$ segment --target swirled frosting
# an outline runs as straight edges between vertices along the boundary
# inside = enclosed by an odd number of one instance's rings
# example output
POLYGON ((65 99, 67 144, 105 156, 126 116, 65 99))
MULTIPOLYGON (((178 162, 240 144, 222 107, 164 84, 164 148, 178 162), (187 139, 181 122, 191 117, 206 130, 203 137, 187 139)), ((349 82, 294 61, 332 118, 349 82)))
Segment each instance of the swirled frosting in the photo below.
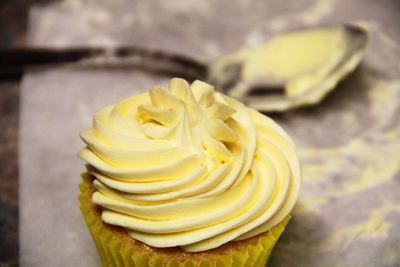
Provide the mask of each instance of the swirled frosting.
POLYGON ((95 178, 93 184, 96 190, 92 197, 93 202, 102 207, 101 219, 106 223, 124 227, 133 238, 154 247, 172 247, 179 246, 190 252, 212 249, 230 241, 244 239, 268 230, 287 216, 297 200, 300 186, 300 168, 294 145, 286 133, 271 119, 229 97, 215 91, 211 85, 197 80, 190 85, 184 80, 176 78, 171 80, 167 90, 157 86, 146 93, 130 97, 115 105, 104 108, 94 115, 93 127, 81 132, 81 137, 86 144, 78 156, 88 163, 88 172, 95 178))

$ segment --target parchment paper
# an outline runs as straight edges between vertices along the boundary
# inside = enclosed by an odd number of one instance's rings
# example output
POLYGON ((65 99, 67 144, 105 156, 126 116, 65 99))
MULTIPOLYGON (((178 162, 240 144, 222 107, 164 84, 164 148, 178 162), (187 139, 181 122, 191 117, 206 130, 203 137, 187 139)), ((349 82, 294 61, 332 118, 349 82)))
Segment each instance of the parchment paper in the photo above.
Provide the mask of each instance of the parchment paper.
MULTIPOLYGON (((370 28, 371 38, 362 66, 318 106, 272 117, 288 131, 298 145, 303 168, 303 186, 299 202, 293 213, 293 218, 273 254, 269 266, 400 266, 400 232, 396 229, 400 224, 400 71, 400 4, 396 1, 227 1, 183 1, 179 3, 168 1, 88 1, 70 0, 48 6, 37 7, 31 10, 29 42, 34 45, 63 46, 85 44, 134 44, 188 55, 207 60, 247 45, 251 46, 263 42, 273 33, 299 26, 327 22, 358 21, 370 28)), ((83 145, 78 136, 79 131, 90 126, 93 113, 102 107, 156 85, 166 85, 168 78, 134 71, 116 71, 55 68, 50 70, 29 73, 23 78, 22 91, 20 129, 20 203, 21 207, 20 226, 21 266, 99 266, 98 256, 80 213, 77 199, 80 174, 85 169, 75 155, 83 145)))

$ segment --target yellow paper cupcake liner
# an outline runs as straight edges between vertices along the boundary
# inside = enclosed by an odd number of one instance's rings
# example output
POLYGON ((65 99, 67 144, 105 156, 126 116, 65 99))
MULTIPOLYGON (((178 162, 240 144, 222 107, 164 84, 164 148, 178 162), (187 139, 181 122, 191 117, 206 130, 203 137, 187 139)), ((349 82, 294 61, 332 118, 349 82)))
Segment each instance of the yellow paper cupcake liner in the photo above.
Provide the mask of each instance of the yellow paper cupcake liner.
POLYGON ((203 252, 191 253, 178 249, 163 249, 151 248, 129 237, 128 234, 119 228, 105 224, 101 221, 99 207, 96 207, 91 201, 91 196, 93 192, 92 181, 88 174, 82 174, 83 182, 80 186, 80 206, 83 216, 92 236, 100 257, 103 266, 130 267, 240 267, 244 266, 249 267, 253 266, 258 267, 265 266, 272 250, 279 237, 283 231, 290 218, 290 215, 280 223, 268 231, 258 236, 237 242, 233 241, 236 245, 228 244, 219 248, 203 252))

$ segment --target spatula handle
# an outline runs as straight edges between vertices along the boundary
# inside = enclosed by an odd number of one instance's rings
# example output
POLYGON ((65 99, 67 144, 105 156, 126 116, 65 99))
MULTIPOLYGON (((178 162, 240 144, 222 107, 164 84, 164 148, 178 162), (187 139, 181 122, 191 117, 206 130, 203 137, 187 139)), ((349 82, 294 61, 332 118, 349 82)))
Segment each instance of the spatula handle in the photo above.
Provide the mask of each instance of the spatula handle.
POLYGON ((207 76, 207 65, 186 56, 166 52, 147 49, 134 46, 121 46, 117 47, 80 47, 66 48, 32 47, 0 48, 0 77, 7 78, 18 77, 25 71, 32 68, 43 68, 55 66, 62 64, 79 63, 76 65, 81 66, 99 68, 136 68, 151 72, 155 72, 192 79, 205 79, 207 76))

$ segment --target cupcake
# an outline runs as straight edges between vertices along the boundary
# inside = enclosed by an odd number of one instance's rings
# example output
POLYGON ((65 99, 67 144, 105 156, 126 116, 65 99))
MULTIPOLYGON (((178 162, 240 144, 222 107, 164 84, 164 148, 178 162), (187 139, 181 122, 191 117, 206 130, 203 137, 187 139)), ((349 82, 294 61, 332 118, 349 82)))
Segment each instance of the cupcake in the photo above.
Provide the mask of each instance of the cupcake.
POLYGON ((103 266, 222 266, 265 266, 271 251, 290 218, 290 213, 298 197, 300 185, 300 168, 294 144, 285 132, 271 119, 229 97, 214 90, 213 86, 201 81, 195 81, 190 85, 183 79, 174 78, 170 82, 168 88, 154 87, 149 92, 133 96, 97 112, 94 116, 92 128, 82 131, 80 135, 86 146, 79 153, 79 157, 85 161, 87 170, 83 175, 80 198, 81 210, 98 250, 103 266))

